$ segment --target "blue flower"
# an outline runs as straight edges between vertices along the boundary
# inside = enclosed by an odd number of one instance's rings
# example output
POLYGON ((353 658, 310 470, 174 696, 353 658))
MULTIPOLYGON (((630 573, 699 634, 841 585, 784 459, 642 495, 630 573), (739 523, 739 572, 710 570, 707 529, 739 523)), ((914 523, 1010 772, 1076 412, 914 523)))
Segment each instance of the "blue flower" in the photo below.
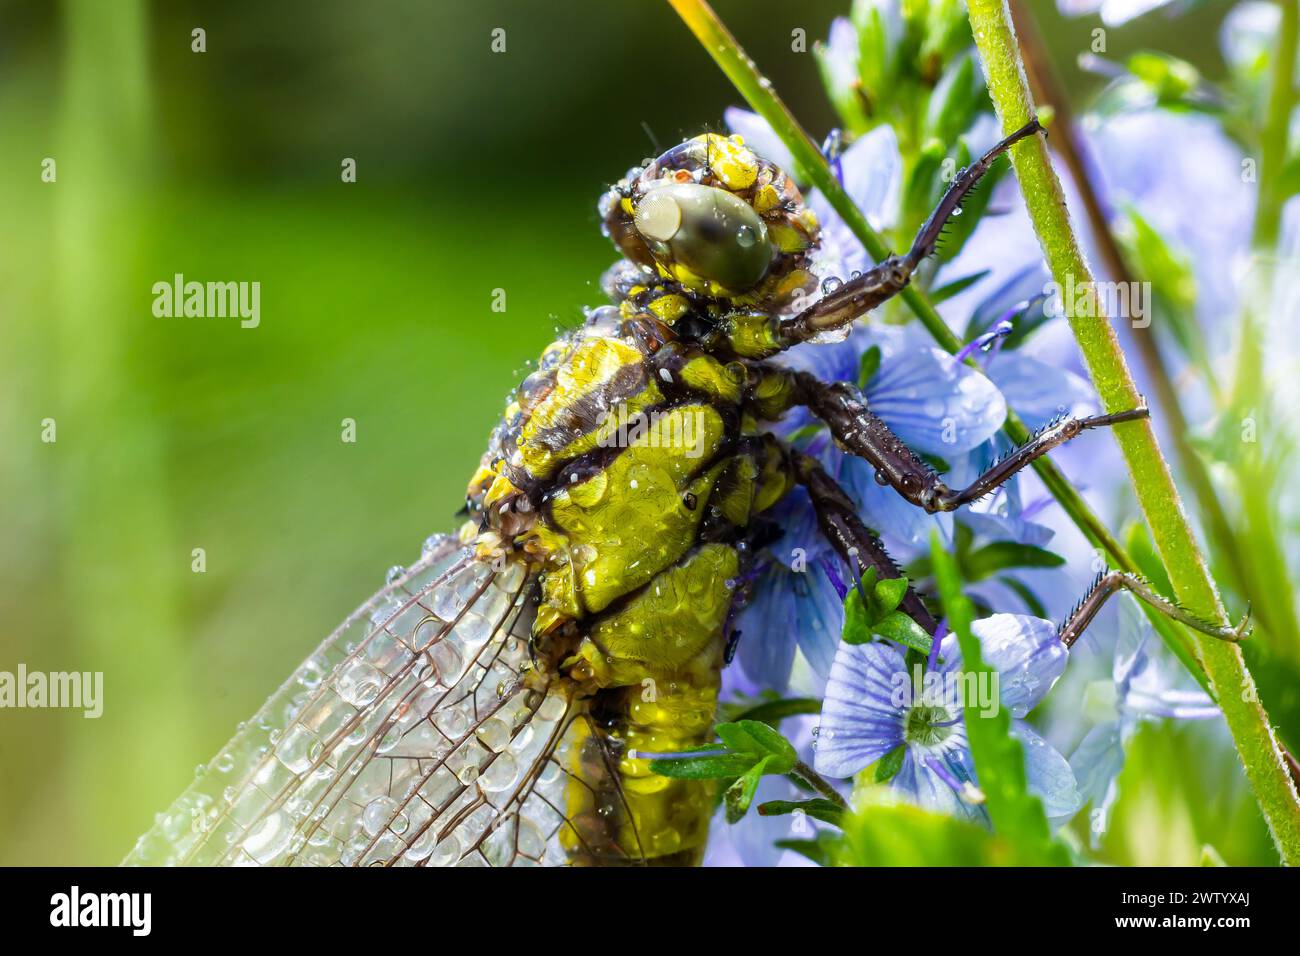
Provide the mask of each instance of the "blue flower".
MULTIPOLYGON (((937 659, 932 661, 919 694, 914 688, 903 651, 890 643, 841 644, 827 684, 813 766, 820 774, 847 778, 901 747, 905 749, 901 766, 889 785, 927 809, 984 820, 958 694, 961 654, 954 635, 942 638, 937 659)), ((1024 615, 998 614, 975 622, 972 629, 987 663, 999 674, 998 699, 980 703, 1011 709, 1013 734, 1024 746, 1029 789, 1041 798, 1049 819, 1067 820, 1082 806, 1074 775, 1066 760, 1022 719, 1040 702, 1062 673, 1069 655, 1051 622, 1024 615)))
MULTIPOLYGON (((786 366, 804 369, 828 381, 857 381, 867 349, 880 349, 880 365, 864 391, 869 405, 901 438, 918 451, 954 459, 981 445, 996 432, 1005 416, 1005 402, 989 379, 941 350, 925 344, 910 329, 858 327, 843 343, 805 347, 782 358, 786 366)), ((843 622, 842 599, 825 568, 840 569, 838 557, 819 532, 812 503, 803 489, 795 489, 774 510, 771 515, 784 532, 767 550, 768 564, 754 583, 751 600, 736 622, 742 633, 736 655, 745 677, 760 686, 783 691, 789 686, 798 648, 811 671, 801 683, 802 689, 815 694, 831 668, 843 622), (762 639, 745 640, 747 631, 762 635, 762 639)), ((863 460, 840 451, 824 428, 796 440, 803 451, 817 458, 857 504, 864 523, 882 533, 889 546, 914 551, 937 525, 947 535, 952 516, 931 516, 875 480, 873 468, 863 460)), ((797 410, 774 429, 787 438, 816 422, 806 411, 797 410)))
POLYGON ((1106 719, 1094 725, 1072 753, 1069 761, 1077 778, 1084 801, 1091 802, 1090 829, 1094 847, 1107 828, 1111 811, 1118 796, 1117 778, 1124 765, 1126 746, 1142 722, 1164 719, 1214 719, 1220 712, 1207 695, 1192 683, 1182 666, 1160 647, 1147 620, 1133 600, 1126 597, 1118 607, 1119 622, 1110 681, 1092 683, 1085 692, 1085 710, 1104 710, 1106 719))
MULTIPOLYGON (((825 381, 858 381, 864 355, 871 349, 879 349, 879 367, 863 389, 869 408, 915 451, 954 463, 995 435, 1006 417, 1006 402, 990 379, 932 345, 918 327, 860 326, 843 343, 798 349, 782 359, 784 364, 810 372, 825 381)), ((891 547, 911 548, 928 541, 929 531, 937 525, 946 535, 952 522, 949 516, 931 516, 875 480, 875 471, 865 460, 843 453, 824 432, 804 446, 856 501, 865 524, 883 534, 891 547)), ((805 411, 791 415, 785 425, 790 432, 813 421, 805 411)))
MULTIPOLYGON (((797 649, 813 673, 797 682, 803 692, 816 693, 829 670, 840 636, 843 620, 842 598, 825 570, 827 563, 836 561, 835 553, 817 529, 815 514, 805 490, 794 489, 772 514, 784 530, 781 538, 767 549, 767 564, 754 584, 751 599, 736 621, 741 634, 737 648, 737 663, 755 690, 770 689, 782 693, 789 687, 797 649)), ((734 675, 728 682, 728 690, 736 687, 734 675)))

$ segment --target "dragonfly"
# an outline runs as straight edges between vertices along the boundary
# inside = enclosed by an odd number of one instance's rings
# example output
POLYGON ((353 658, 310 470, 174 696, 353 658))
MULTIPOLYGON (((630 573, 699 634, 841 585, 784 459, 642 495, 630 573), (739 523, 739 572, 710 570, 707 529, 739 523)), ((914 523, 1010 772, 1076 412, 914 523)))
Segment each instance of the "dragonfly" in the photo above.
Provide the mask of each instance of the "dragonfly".
MULTIPOLYGON (((909 249, 824 293, 811 265, 820 226, 790 176, 734 136, 704 133, 629 171, 599 201, 603 229, 622 257, 601 283, 613 303, 589 310, 583 325, 558 337, 513 394, 468 487, 465 523, 457 533, 430 537, 415 565, 391 571, 384 587, 329 635, 134 846, 127 864, 368 866, 687 865, 700 862, 716 802, 715 782, 658 776, 638 753, 680 753, 709 747, 736 610, 750 597, 756 554, 775 537, 770 511, 793 487, 808 489, 821 530, 848 567, 890 579, 902 576, 847 494, 815 460, 772 434, 767 425, 798 405, 811 410, 845 450, 872 463, 881 482, 928 512, 951 511, 988 494, 1038 457, 1082 432, 1143 418, 1147 408, 1053 422, 964 488, 952 488, 878 418, 850 382, 825 382, 772 361, 787 351, 829 341, 903 289, 939 241, 944 225, 1000 154, 1042 129, 1035 119, 956 175, 909 249)), ((1230 639, 1240 632, 1199 622, 1130 575, 1105 574, 1061 630, 1071 644, 1110 593, 1125 589, 1181 621, 1230 639)), ((938 626, 922 596, 909 587, 899 607, 933 636, 938 626)))

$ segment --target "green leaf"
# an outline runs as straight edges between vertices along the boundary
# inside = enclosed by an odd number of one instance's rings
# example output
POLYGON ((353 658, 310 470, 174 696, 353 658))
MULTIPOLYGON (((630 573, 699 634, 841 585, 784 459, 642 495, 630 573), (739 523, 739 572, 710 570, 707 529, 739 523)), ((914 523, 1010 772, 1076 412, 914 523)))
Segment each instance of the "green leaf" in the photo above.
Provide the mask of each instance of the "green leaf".
POLYGON ((993 833, 965 819, 933 813, 906 802, 886 788, 870 787, 860 792, 855 813, 845 819, 843 840, 838 844, 828 844, 822 849, 831 850, 830 864, 845 866, 1009 866, 1042 865, 1042 856, 1029 847, 1019 845, 1009 837, 993 833))
POLYGON ((1200 75, 1194 66, 1186 61, 1163 53, 1148 51, 1142 51, 1132 55, 1126 64, 1130 72, 1153 92, 1161 104, 1180 103, 1200 85, 1200 75))
POLYGON ((869 595, 873 594, 877 578, 877 569, 873 566, 869 566, 862 575, 861 580, 862 587, 861 589, 864 594, 869 595))
MULTIPOLYGON (((982 716, 979 708, 971 701, 964 709, 965 726, 977 776, 995 832, 1010 841, 1021 851, 1034 857, 1040 865, 1069 865, 1069 854, 1065 847, 1054 839, 1041 803, 1027 788, 1024 751, 1021 742, 1011 735, 1010 715, 1005 708, 998 708, 990 715, 982 716)), ((986 675, 992 687, 996 679, 994 670, 984 662, 980 644, 971 631, 973 614, 970 601, 963 595, 956 561, 944 549, 937 532, 931 532, 931 557, 945 613, 962 651, 964 674, 986 675)))
POLYGON ((1228 865, 1220 854, 1212 844, 1205 844, 1202 848, 1201 856, 1198 865, 1202 867, 1225 867, 1228 865))
POLYGON ((717 725, 716 733, 724 745, 732 751, 738 753, 762 754, 762 749, 738 722, 725 722, 717 725))
POLYGON ((934 144, 932 148, 920 154, 910 176, 905 184, 901 204, 905 221, 920 223, 937 202, 947 184, 942 180, 944 153, 942 145, 934 144))
POLYGON ((840 827, 846 811, 842 806, 821 797, 803 801, 770 801, 759 805, 758 810, 760 816, 776 816, 789 814, 800 810, 808 816, 840 827))
POLYGON ((1047 610, 1028 586, 1021 581, 1008 575, 998 576, 997 581, 1015 593, 1025 605, 1031 615, 1041 618, 1049 618, 1047 610))
POLYGON ((725 814, 728 823, 735 823, 745 816, 753 799, 759 783, 767 768, 775 758, 768 755, 752 766, 743 774, 725 791, 724 798, 725 814))
POLYGON ((906 577, 878 581, 875 587, 875 596, 878 608, 884 615, 893 611, 898 607, 906 593, 908 586, 908 581, 906 577))
POLYGON ((715 756, 666 759, 661 758, 651 760, 650 768, 654 773, 671 778, 684 779, 716 779, 737 777, 746 772, 759 759, 755 754, 720 754, 715 756))
POLYGON ((973 581, 983 580, 1000 571, 1010 568, 1044 568, 1059 567, 1065 563, 1065 559, 1056 553, 1034 546, 1011 541, 995 541, 972 552, 961 565, 961 569, 967 579, 973 581))
MULTIPOLYGON (((960 0, 930 0, 923 6, 924 22, 921 29, 922 39, 918 57, 919 63, 926 64, 935 61, 941 64, 972 47, 969 23, 965 15, 964 3, 960 0)), ((911 4, 902 4, 905 17, 911 4)))
MULTIPOLYGON (((1010 168, 1009 161, 1004 157, 998 157, 977 186, 970 192, 962 204, 960 213, 950 220, 938 249, 938 258, 945 262, 951 261, 964 247, 986 211, 997 185, 1010 168)), ((946 158, 955 171, 970 164, 972 157, 969 140, 964 136, 958 140, 955 148, 950 149, 946 158)))
POLYGON ((736 721, 758 744, 764 753, 771 755, 777 759, 768 773, 788 773, 797 761, 797 750, 782 734, 765 723, 753 720, 736 721))
POLYGON ((861 595, 857 589, 851 589, 846 596, 844 602, 845 617, 842 632, 842 640, 850 644, 864 644, 870 642, 873 637, 868 611, 864 605, 861 595))
POLYGON ((1208 369, 1209 363, 1202 331, 1195 313, 1198 291, 1195 273, 1187 256, 1175 250, 1133 206, 1125 206, 1123 224, 1115 232, 1135 272, 1150 283, 1152 301, 1144 304, 1149 311, 1154 311, 1159 324, 1168 328, 1184 355, 1204 369, 1208 369))
POLYGON ((864 120, 881 112, 890 103, 900 67, 899 30, 883 10, 865 5, 854 5, 853 18, 859 41, 858 76, 862 93, 857 97, 851 97, 835 80, 839 72, 828 57, 823 61, 823 74, 828 91, 836 108, 847 118, 855 114, 864 120), (857 99, 858 103, 845 108, 844 100, 857 99))
POLYGON ((798 445, 805 440, 815 436, 824 430, 824 426, 819 422, 813 422, 798 429, 790 435, 789 441, 793 444, 798 445))
POLYGON ((769 756, 775 759, 770 765, 767 773, 788 773, 797 760, 797 751, 781 733, 764 722, 753 720, 741 720, 735 722, 719 724, 716 729, 718 736, 730 749, 738 754, 747 754, 754 758, 753 762, 769 756))
POLYGON ((897 642, 928 656, 932 643, 930 635, 908 615, 900 611, 893 611, 872 626, 873 633, 886 639, 897 642))
POLYGON ((1158 593, 1165 595, 1174 594, 1173 588, 1163 563, 1156 551, 1146 527, 1141 522, 1133 521, 1128 527, 1126 537, 1126 545, 1139 573, 1147 580, 1158 593))
POLYGON ((783 719, 793 716, 817 714, 821 712, 822 700, 814 698, 781 698, 756 704, 736 713, 732 719, 736 721, 747 720, 759 721, 774 727, 783 719))
POLYGON ((901 744, 888 753, 877 762, 874 775, 875 782, 882 784, 892 779, 900 770, 907 751, 906 744, 901 744))
POLYGON ((923 139, 934 139, 945 144, 954 143, 969 126, 985 102, 983 84, 979 80, 973 57, 964 55, 947 66, 931 94, 923 127, 923 139))
POLYGON ((931 303, 937 305, 955 296, 981 280, 990 274, 991 270, 983 270, 976 273, 953 280, 936 289, 931 290, 929 296, 931 303))
POLYGON ((839 833, 821 829, 813 839, 801 840, 779 840, 774 843, 778 847, 794 851, 822 866, 828 867, 836 865, 842 854, 843 839, 839 833))
POLYGON ((873 345, 862 354, 858 382, 859 389, 865 392, 878 371, 881 363, 881 350, 879 346, 873 345))
POLYGON ((919 457, 938 473, 942 474, 951 470, 951 465, 947 460, 935 454, 927 452, 915 452, 919 457))

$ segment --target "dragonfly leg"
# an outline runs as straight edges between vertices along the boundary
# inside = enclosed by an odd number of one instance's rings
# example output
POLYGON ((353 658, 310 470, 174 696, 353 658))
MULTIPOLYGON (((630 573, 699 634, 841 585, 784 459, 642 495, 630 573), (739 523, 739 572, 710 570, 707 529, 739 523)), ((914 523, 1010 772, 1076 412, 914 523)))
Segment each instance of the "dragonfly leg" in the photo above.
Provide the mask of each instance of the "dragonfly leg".
POLYGON ((826 383, 804 372, 795 373, 795 396, 829 427, 836 440, 846 451, 866 460, 876 468, 877 480, 894 488, 905 499, 929 512, 954 510, 985 496, 1041 456, 1084 431, 1149 417, 1146 405, 1119 413, 1079 418, 1065 417, 1043 427, 1022 445, 1000 459, 964 489, 952 489, 890 429, 888 425, 868 408, 866 399, 856 387, 845 382, 826 383))
MULTIPOLYGON (((859 575, 868 567, 874 567, 880 579, 903 577, 902 573, 884 548, 877 535, 863 524, 851 499, 814 458, 797 452, 791 452, 797 478, 809 493, 823 534, 854 573, 859 575)), ((937 623, 915 591, 909 585, 900 607, 931 635, 937 631, 937 623)))
POLYGON ((1058 632, 1059 639, 1068 647, 1074 644, 1094 618, 1109 597, 1124 589, 1168 617, 1207 635, 1234 643, 1243 640, 1249 633, 1250 608, 1237 625, 1219 625, 1202 619, 1154 591, 1147 582, 1132 574, 1120 571, 1107 571, 1099 575, 1088 592, 1062 624, 1058 632))
POLYGON ((1017 142, 1043 130, 1036 118, 996 144, 978 160, 958 173, 939 203, 919 230, 908 253, 902 256, 891 255, 871 269, 824 296, 815 304, 780 323, 779 335, 786 348, 844 327, 903 290, 922 261, 933 253, 946 223, 957 211, 965 198, 989 169, 996 158, 1017 142))

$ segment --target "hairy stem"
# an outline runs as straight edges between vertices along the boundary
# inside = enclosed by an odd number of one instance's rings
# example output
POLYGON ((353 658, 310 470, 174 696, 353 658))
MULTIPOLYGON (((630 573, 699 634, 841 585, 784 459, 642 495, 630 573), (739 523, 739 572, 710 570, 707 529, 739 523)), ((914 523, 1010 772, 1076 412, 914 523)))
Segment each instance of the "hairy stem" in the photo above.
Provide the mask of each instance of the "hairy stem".
MULTIPOLYGON (((1117 281, 1134 287, 1136 278, 1115 237, 1106 212, 1093 183, 1094 179, 1078 138, 1068 96, 1063 92, 1033 17, 1023 0, 1008 0, 1020 40, 1029 83, 1037 102, 1051 104, 1058 120, 1052 127, 1052 142, 1072 176, 1107 272, 1117 281)), ((1190 484, 1216 553, 1223 556, 1222 568, 1238 594, 1252 593, 1241 578, 1241 549, 1204 462, 1189 442, 1191 433, 1177 396, 1177 392, 1156 340, 1154 326, 1134 330, 1133 341, 1154 388, 1158 405, 1167 419, 1168 429, 1182 471, 1190 484)), ((1262 605, 1256 612, 1264 626, 1269 627, 1269 613, 1262 605)))
MULTIPOLYGON (((1300 801, 1238 646, 1197 635, 1197 647, 1257 799, 1285 863, 1300 863, 1300 801)), ((1139 502, 1180 603, 1198 615, 1223 623, 1228 621, 1182 507, 1178 492, 1149 421, 1135 421, 1114 428, 1139 502)), ((1092 289, 1094 282, 1068 218, 1064 197, 1043 140, 1023 142, 1011 155, 1030 218, 1054 277, 1063 288, 1092 289)), ((1035 114, 1006 0, 968 0, 968 12, 993 102, 1005 130, 1017 129, 1035 114)), ((1114 330, 1107 318, 1081 315, 1067 304, 1068 319, 1105 409, 1112 412, 1134 407, 1139 399, 1114 330)))

